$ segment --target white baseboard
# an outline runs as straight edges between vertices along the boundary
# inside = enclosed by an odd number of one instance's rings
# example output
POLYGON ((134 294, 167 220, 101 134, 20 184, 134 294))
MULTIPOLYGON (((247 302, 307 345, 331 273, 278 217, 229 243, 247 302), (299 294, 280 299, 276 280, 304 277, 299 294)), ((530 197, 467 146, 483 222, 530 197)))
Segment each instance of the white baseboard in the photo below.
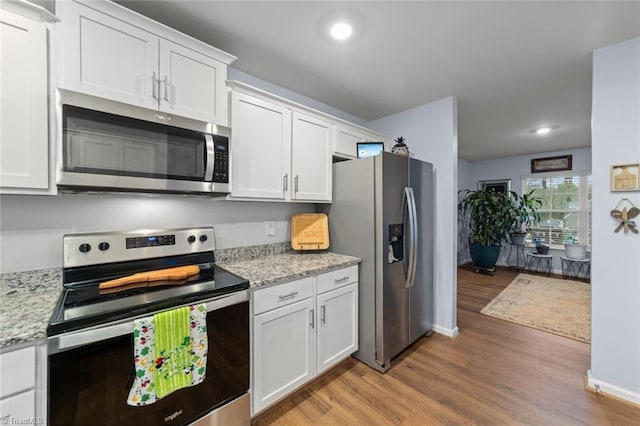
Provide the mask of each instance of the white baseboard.
POLYGON ((587 370, 587 386, 594 391, 604 393, 602 394, 610 395, 623 400, 628 401, 636 405, 640 405, 640 393, 635 393, 630 391, 601 381, 593 378, 591 374, 591 370, 587 370))
POLYGON ((458 336, 459 332, 458 327, 452 328, 454 329, 446 328, 433 324, 433 331, 439 334, 441 334, 451 338, 455 338, 458 336))

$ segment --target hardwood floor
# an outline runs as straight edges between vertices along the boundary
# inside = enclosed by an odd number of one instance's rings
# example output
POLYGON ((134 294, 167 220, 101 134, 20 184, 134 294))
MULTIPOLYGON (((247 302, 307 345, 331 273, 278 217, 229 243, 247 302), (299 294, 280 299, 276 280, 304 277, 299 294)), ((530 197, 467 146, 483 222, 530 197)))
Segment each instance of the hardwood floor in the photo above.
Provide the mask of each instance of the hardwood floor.
POLYGON ((521 425, 640 425, 640 407, 584 390, 584 375, 589 366, 590 350, 587 344, 482 315, 478 312, 516 277, 516 273, 501 269, 493 276, 474 274, 471 269, 463 267, 458 270, 458 323, 460 334, 455 340, 436 334, 418 341, 392 362, 392 368, 384 375, 351 358, 253 420, 256 425, 303 425, 308 424, 331 425, 353 424, 450 425, 521 425))

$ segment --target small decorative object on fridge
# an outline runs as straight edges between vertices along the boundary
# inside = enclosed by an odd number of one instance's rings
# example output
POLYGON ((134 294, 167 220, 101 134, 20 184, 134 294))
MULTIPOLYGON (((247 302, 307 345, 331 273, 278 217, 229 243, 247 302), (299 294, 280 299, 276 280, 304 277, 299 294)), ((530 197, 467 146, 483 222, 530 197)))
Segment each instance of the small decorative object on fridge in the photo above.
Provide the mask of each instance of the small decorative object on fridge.
POLYGON ((397 143, 391 148, 391 152, 398 155, 409 157, 410 155, 408 147, 405 143, 404 144, 405 138, 401 136, 394 140, 397 143))

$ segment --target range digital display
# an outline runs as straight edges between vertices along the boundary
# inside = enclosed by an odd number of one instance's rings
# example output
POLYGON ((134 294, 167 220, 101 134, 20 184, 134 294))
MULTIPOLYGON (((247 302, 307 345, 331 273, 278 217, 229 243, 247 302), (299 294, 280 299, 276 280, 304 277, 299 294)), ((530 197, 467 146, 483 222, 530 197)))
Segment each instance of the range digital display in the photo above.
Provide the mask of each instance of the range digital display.
POLYGON ((170 235, 149 236, 139 237, 134 237, 126 238, 126 249, 142 248, 158 246, 175 245, 175 235, 170 235))

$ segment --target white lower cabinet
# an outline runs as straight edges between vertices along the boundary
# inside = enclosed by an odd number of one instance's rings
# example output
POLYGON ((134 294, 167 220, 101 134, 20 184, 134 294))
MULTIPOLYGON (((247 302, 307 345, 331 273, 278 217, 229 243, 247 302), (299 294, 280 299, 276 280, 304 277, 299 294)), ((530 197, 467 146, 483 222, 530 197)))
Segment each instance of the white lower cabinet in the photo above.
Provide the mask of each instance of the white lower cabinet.
POLYGON ((13 350, 0 354, 0 419, 3 424, 25 424, 37 418, 45 419, 46 401, 46 378, 42 375, 46 373, 46 345, 39 345, 13 350))
POLYGON ((319 317, 317 332, 317 372, 322 373, 357 350, 358 344, 358 284, 355 283, 317 296, 317 310, 319 317))
POLYGON ((357 350, 358 334, 358 266, 342 269, 258 290, 253 292, 251 391, 252 403, 252 415, 255 415, 347 357, 357 350))
POLYGON ((309 380, 315 375, 315 361, 314 300, 310 298, 304 301, 299 302, 254 317, 253 321, 254 331, 254 389, 253 394, 255 412, 271 404, 309 380))

